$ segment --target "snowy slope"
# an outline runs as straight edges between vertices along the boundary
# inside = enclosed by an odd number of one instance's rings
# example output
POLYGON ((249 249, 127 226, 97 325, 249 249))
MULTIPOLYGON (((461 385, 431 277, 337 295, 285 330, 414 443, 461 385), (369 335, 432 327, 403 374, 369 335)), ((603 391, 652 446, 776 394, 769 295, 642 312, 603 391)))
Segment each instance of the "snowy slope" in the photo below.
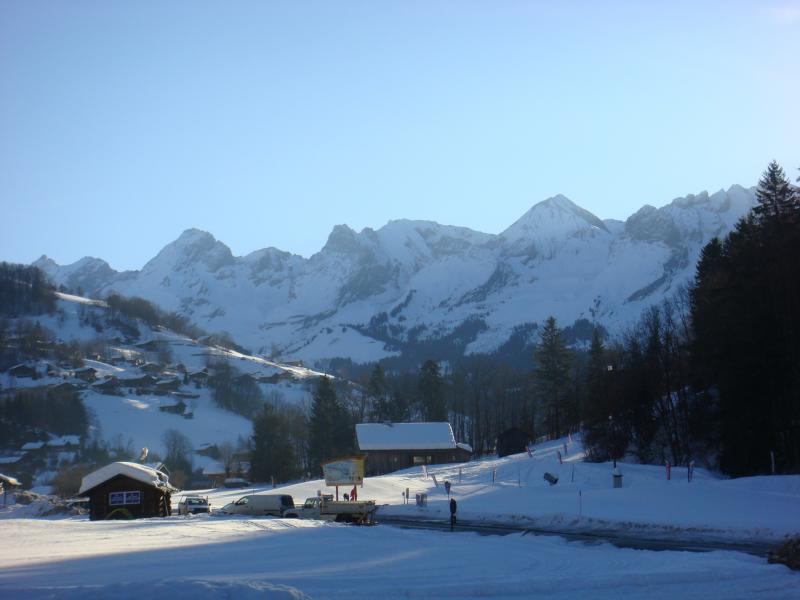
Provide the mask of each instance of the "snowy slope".
MULTIPOLYGON (((450 480, 460 518, 476 522, 503 523, 548 529, 621 531, 675 539, 779 540, 788 535, 800 535, 800 476, 752 477, 726 480, 703 469, 696 469, 693 481, 689 484, 685 468, 673 468, 671 481, 666 481, 664 467, 619 463, 624 485, 620 490, 612 487, 612 466, 608 463, 586 463, 580 441, 577 437, 574 443, 562 440, 536 445, 532 458, 525 454, 483 459, 464 464, 428 466, 426 478, 421 468, 414 468, 387 475, 367 478, 358 499, 375 499, 381 506, 378 514, 446 521, 450 513, 442 481, 450 480), (408 487, 412 500, 417 493, 428 493, 428 506, 403 505, 402 494, 408 487), (552 487, 542 478, 547 471, 560 479, 552 487), (557 451, 562 452, 565 441, 568 448, 563 464, 558 464, 557 451), (438 487, 434 484, 432 475, 436 475, 438 487)), ((317 490, 333 493, 321 480, 280 487, 281 493, 291 493, 296 500, 316 495, 317 490)), ((215 490, 208 492, 212 505, 219 508, 249 492, 241 490, 215 490)), ((270 493, 270 488, 253 488, 258 492, 270 493)))
POLYGON ((624 222, 603 221, 561 195, 539 203, 498 236, 425 221, 394 220, 380 229, 356 232, 345 225, 336 225, 322 251, 307 259, 269 248, 239 258, 209 233, 189 229, 137 272, 115 273, 99 259, 86 259, 61 268, 45 256, 35 262, 57 283, 90 291, 98 298, 110 292, 141 296, 183 314, 208 331, 229 331, 239 342, 259 353, 309 361, 340 356, 364 362, 398 354, 428 341, 452 337, 459 353, 492 352, 502 345, 520 324, 541 322, 552 314, 565 326, 581 318, 602 324, 614 334, 636 319, 646 307, 670 295, 691 278, 702 246, 715 236, 725 235, 754 203, 754 190, 735 186, 710 195, 706 192, 677 199, 661 208, 646 205, 624 222))
MULTIPOLYGON (((84 361, 86 367, 95 368, 99 384, 112 375, 122 381, 141 377, 146 374, 136 361, 150 360, 152 354, 145 350, 150 342, 159 341, 169 350, 172 366, 182 364, 189 374, 203 370, 210 360, 226 360, 242 374, 249 374, 256 378, 280 377, 268 383, 261 380, 258 384, 266 398, 278 396, 282 401, 304 407, 310 406, 311 392, 308 382, 323 374, 301 366, 280 364, 263 358, 204 344, 168 330, 151 328, 139 321, 140 337, 134 341, 126 343, 124 333, 111 327, 98 331, 94 325, 103 324, 107 309, 104 303, 81 297, 59 293, 57 312, 51 315, 39 315, 36 320, 53 333, 58 341, 91 341, 102 337, 111 340, 109 353, 127 359, 113 364, 90 359, 84 361)), ((195 449, 224 442, 235 443, 252 435, 252 425, 249 419, 220 408, 214 402, 211 389, 206 386, 198 387, 191 383, 182 385, 179 391, 183 396, 158 394, 140 390, 135 386, 121 386, 119 394, 105 393, 90 385, 80 391, 84 404, 90 412, 90 437, 132 448, 136 455, 143 446, 164 456, 164 433, 169 430, 178 430, 188 438, 195 449), (160 409, 176 405, 179 400, 184 400, 191 419, 160 409)), ((54 385, 66 381, 80 385, 85 385, 65 371, 63 376, 41 377, 37 379, 13 378, 6 373, 0 373, 0 384, 7 388, 54 385)), ((165 380, 183 377, 175 368, 168 368, 156 378, 165 380)), ((195 466, 203 467, 212 460, 204 456, 194 455, 195 466)), ((46 367, 43 362, 37 366, 42 374, 46 367)))

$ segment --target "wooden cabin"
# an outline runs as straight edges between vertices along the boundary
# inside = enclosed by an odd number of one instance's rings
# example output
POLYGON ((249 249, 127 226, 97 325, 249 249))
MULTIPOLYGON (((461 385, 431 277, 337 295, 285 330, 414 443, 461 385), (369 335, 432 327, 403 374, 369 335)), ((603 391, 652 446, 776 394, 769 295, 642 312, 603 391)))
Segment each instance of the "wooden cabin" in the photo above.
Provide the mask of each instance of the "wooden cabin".
POLYGON ((456 463, 470 461, 472 451, 470 446, 456 442, 450 424, 446 422, 437 423, 364 423, 356 425, 356 434, 359 450, 366 456, 365 467, 365 474, 370 476, 383 474, 418 465, 456 463))
POLYGON ((78 495, 88 497, 90 504, 90 520, 99 520, 114 518, 166 517, 171 515, 171 494, 178 489, 170 485, 166 474, 154 468, 140 464, 125 462, 115 462, 84 476, 78 495))

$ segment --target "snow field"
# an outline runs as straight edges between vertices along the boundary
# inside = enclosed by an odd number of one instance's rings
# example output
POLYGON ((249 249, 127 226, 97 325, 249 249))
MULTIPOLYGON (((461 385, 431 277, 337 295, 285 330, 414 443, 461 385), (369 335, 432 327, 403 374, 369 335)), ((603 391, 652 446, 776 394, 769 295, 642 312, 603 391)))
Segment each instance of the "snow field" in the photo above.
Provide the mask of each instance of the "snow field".
POLYGON ((0 549, 0 595, 11 598, 102 598, 112 597, 227 598, 252 597, 259 591, 267 598, 304 597, 318 598, 529 598, 545 595, 549 598, 796 598, 800 587, 798 574, 754 556, 732 552, 691 553, 637 551, 567 542, 559 538, 516 535, 483 537, 476 534, 403 530, 386 526, 358 527, 317 522, 264 518, 251 520, 200 516, 123 522, 90 522, 82 519, 42 520, 15 519, 3 521, 4 544, 0 549))

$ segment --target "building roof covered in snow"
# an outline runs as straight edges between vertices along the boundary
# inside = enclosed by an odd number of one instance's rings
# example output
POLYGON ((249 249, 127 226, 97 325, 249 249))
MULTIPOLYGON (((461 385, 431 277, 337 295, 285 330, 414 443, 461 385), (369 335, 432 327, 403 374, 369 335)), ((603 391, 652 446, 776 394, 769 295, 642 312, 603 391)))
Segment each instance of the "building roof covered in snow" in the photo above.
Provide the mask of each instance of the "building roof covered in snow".
POLYGON ((204 467, 202 471, 203 475, 213 475, 226 474, 226 470, 224 464, 218 461, 213 461, 204 467))
POLYGON ((24 444, 20 449, 24 451, 34 450, 38 450, 45 446, 45 441, 38 441, 36 442, 28 442, 24 444))
POLYGON ((80 436, 76 435, 64 435, 66 436, 56 437, 51 439, 47 442, 47 446, 51 447, 70 446, 70 445, 79 446, 80 444, 80 436))
POLYGON ((16 478, 0 473, 0 483, 5 484, 11 486, 21 486, 21 483, 16 478))
POLYGON ((429 422, 427 423, 364 423, 356 425, 356 434, 360 450, 406 450, 429 449, 452 449, 457 447, 450 423, 444 422, 429 422))
POLYGON ((127 462, 116 462, 105 466, 83 477, 78 494, 83 494, 109 480, 119 475, 125 476, 163 490, 174 490, 175 488, 169 484, 167 475, 162 472, 147 466, 139 464, 127 462))

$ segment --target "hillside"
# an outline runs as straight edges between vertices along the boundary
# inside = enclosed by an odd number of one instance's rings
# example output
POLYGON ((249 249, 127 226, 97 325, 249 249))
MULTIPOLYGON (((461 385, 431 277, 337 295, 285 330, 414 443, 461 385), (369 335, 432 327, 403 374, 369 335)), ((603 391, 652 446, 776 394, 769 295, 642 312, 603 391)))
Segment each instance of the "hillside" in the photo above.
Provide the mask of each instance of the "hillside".
POLYGON ((582 323, 582 340, 591 333, 592 322, 615 334, 638 317, 643 309, 669 296, 692 277, 701 247, 714 237, 724 235, 754 204, 753 190, 734 185, 726 191, 690 195, 658 208, 646 205, 625 221, 602 220, 560 195, 539 203, 498 235, 424 221, 394 220, 377 230, 367 228, 357 233, 345 225, 335 226, 322 250, 307 259, 271 247, 236 258, 227 246, 205 231, 187 230, 138 271, 118 273, 100 259, 87 258, 63 267, 44 256, 34 263, 57 284, 101 298, 110 292, 143 297, 183 315, 210 332, 226 331, 257 353, 291 360, 320 361, 341 356, 363 363, 402 354, 420 359, 432 354, 449 360, 466 354, 498 352, 511 338, 524 346, 536 338, 536 326, 553 314, 564 327, 582 323))
POLYGON ((49 485, 58 470, 77 460, 97 444, 124 458, 135 458, 145 446, 153 456, 164 457, 168 451, 166 439, 170 432, 178 432, 187 445, 188 457, 196 473, 221 468, 213 449, 226 443, 241 450, 253 432, 249 412, 265 401, 296 406, 305 411, 311 397, 307 382, 322 374, 299 365, 285 365, 206 343, 158 326, 152 327, 141 320, 113 313, 107 303, 58 292, 54 312, 10 319, 0 372, 0 423, 8 430, 0 446, 0 462, 3 472, 31 478, 32 485, 49 485), (236 398, 251 399, 250 404, 233 404, 226 409, 218 403, 214 377, 220 378, 220 364, 241 393, 236 398), (71 414, 57 414, 54 421, 32 407, 31 402, 66 404, 71 414), (24 351, 24 332, 37 336, 38 351, 32 353, 24 351), (74 353, 69 360, 56 358, 68 348, 74 353), (24 361, 9 365, 8 358, 22 357, 24 361))

